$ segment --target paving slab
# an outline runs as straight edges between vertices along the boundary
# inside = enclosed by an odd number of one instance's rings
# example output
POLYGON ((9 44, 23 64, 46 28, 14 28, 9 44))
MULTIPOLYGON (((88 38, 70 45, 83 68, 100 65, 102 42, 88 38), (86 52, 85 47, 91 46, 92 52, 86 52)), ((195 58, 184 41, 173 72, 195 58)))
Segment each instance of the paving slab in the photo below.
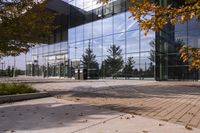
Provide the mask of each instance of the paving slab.
POLYGON ((114 132, 125 133, 149 133, 153 132, 158 133, 200 133, 199 129, 192 128, 192 130, 188 130, 183 126, 169 123, 161 121, 142 117, 110 110, 102 108, 103 107, 93 106, 77 102, 68 101, 50 97, 51 98, 46 98, 26 101, 0 105, 0 133, 8 133, 12 132, 21 133, 74 133, 110 133, 114 132))
POLYGON ((123 115, 125 116, 108 121, 104 123, 99 124, 89 128, 83 129, 73 133, 200 133, 200 130, 198 129, 190 129, 190 127, 186 127, 179 125, 161 121, 150 119, 138 116, 134 116, 134 118, 133 118, 129 115, 123 115))

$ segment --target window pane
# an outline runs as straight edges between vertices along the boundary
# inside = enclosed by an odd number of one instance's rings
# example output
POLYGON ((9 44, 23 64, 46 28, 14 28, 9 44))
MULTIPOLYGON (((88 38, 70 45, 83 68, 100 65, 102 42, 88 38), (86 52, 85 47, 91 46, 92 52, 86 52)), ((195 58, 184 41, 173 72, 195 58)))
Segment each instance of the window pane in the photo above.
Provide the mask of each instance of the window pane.
POLYGON ((75 59, 76 55, 76 48, 75 43, 71 43, 73 44, 70 44, 70 59, 75 59))
POLYGON ((134 30, 136 31, 127 32, 126 35, 126 53, 130 53, 139 52, 139 30, 134 30))
POLYGON ((144 32, 141 32, 141 51, 149 51, 155 47, 152 46, 152 42, 155 42, 155 32, 151 31, 149 31, 149 32, 145 37, 144 32))
POLYGON ((76 28, 76 41, 80 41, 83 40, 83 26, 82 25, 77 27, 76 28))
POLYGON ((68 30, 69 34, 68 33, 69 38, 68 36, 69 41, 68 39, 69 43, 75 42, 76 35, 75 28, 72 28, 68 30))
POLYGON ((102 56, 102 49, 103 51, 102 42, 102 38, 97 38, 99 39, 94 39, 93 42, 93 51, 96 56, 102 56))
POLYGON ((113 34, 113 17, 109 17, 111 18, 107 18, 103 20, 103 36, 113 34))
POLYGON ((193 19, 189 21, 188 22, 188 42, 189 40, 188 44, 193 47, 198 48, 200 48, 200 29, 199 31, 200 27, 200 24, 198 20, 194 19, 193 19))
POLYGON ((89 24, 85 24, 84 27, 84 40, 92 38, 92 23, 87 23, 89 24))
POLYGON ((83 48, 83 42, 77 42, 76 45, 76 58, 78 59, 82 59, 83 51, 84 53, 83 48))
POLYGON ((132 30, 139 29, 138 22, 132 18, 130 18, 131 14, 130 11, 127 11, 126 14, 126 30, 128 31, 132 30))
POLYGON ((98 21, 93 22, 93 36, 94 38, 102 36, 102 20, 98 20, 98 21))
POLYGON ((114 33, 126 32, 125 31, 125 13, 120 13, 122 14, 116 15, 114 17, 114 33))
POLYGON ((120 33, 122 34, 118 34, 114 35, 114 43, 116 46, 120 46, 121 50, 122 50, 122 54, 125 54, 125 33, 120 33))
POLYGON ((187 23, 183 23, 185 24, 176 24, 175 27, 175 40, 179 40, 184 42, 187 43, 187 23))
POLYGON ((54 45, 49 45, 49 52, 54 52, 54 45))
POLYGON ((55 51, 60 51, 60 43, 56 43, 58 44, 54 44, 54 47, 55 51))
POLYGON ((107 55, 107 52, 111 45, 113 45, 113 36, 107 36, 103 38, 103 55, 107 55))

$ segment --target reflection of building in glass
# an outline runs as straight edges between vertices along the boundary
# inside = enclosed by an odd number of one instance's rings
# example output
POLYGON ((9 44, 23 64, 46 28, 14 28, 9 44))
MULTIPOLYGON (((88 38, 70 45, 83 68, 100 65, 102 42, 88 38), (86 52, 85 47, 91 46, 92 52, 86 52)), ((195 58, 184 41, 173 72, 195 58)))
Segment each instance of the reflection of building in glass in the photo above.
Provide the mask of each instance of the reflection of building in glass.
POLYGON ((200 32, 199 30, 200 26, 196 21, 190 21, 183 25, 178 25, 174 27, 170 26, 166 26, 166 32, 160 32, 160 34, 150 31, 146 37, 140 29, 136 21, 128 17, 132 16, 128 10, 129 2, 126 0, 113 0, 108 4, 103 6, 96 3, 96 0, 51 0, 48 5, 48 8, 60 13, 55 22, 59 27, 54 33, 54 35, 49 40, 50 45, 44 45, 38 46, 30 50, 30 51, 26 56, 27 63, 26 68, 26 74, 32 76, 55 77, 74 77, 76 69, 84 68, 88 69, 87 74, 95 73, 93 78, 99 78, 138 79, 155 79, 159 80, 176 79, 190 79, 196 77, 198 72, 189 72, 187 68, 187 64, 183 64, 179 59, 178 49, 182 43, 189 44, 193 46, 200 47, 197 42, 199 42, 200 32), (92 59, 94 57, 87 57, 88 61, 84 61, 83 57, 86 57, 88 48, 95 57, 92 59), (117 49, 119 50, 113 49, 113 44, 117 49), (198 25, 198 29, 193 25, 198 25), (114 52, 111 55, 110 51, 114 52))

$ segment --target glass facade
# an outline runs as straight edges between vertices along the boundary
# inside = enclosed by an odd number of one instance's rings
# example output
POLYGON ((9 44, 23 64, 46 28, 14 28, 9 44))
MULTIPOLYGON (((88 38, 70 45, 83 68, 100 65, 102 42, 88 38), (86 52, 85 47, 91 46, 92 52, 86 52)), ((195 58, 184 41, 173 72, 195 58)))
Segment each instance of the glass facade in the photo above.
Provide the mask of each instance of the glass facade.
POLYGON ((144 36, 144 33, 140 31, 137 22, 130 18, 131 14, 127 9, 129 3, 125 0, 114 0, 104 6, 97 4, 95 0, 69 0, 68 4, 73 5, 70 8, 70 14, 74 15, 69 17, 69 21, 67 22, 66 35, 67 40, 61 41, 59 32, 54 35, 56 42, 50 45, 44 45, 36 47, 31 50, 31 58, 27 64, 27 75, 35 76, 54 77, 71 77, 75 76, 75 69, 83 67, 89 71, 95 70, 96 76, 92 78, 102 78, 135 79, 154 78, 154 69, 155 63, 152 59, 154 52, 154 45, 153 47, 149 44, 155 40, 155 32, 150 32, 148 36, 144 36), (97 64, 95 65, 88 65, 84 63, 91 59, 85 58, 89 55, 88 50, 96 57, 88 64, 97 64), (80 16, 80 20, 78 21, 73 20, 75 15, 80 16), (78 12, 72 8, 77 7, 82 13, 78 12))
POLYGON ((195 47, 199 47, 199 41, 200 33, 197 27, 200 27, 200 25, 194 19, 184 24, 175 26, 167 25, 164 30, 166 32, 156 32, 150 31, 146 37, 140 29, 137 22, 131 18, 130 19, 131 14, 128 10, 129 2, 126 0, 113 0, 105 5, 97 4, 95 0, 62 0, 71 6, 69 6, 69 15, 67 17, 66 25, 60 27, 50 39, 50 45, 41 45, 30 50, 27 56, 26 74, 32 76, 55 77, 75 77, 76 69, 87 69, 87 78, 103 78, 126 79, 154 79, 158 80, 181 79, 191 79, 198 78, 198 72, 192 72, 188 71, 188 65, 183 63, 180 59, 179 49, 182 44, 187 44, 195 47))
POLYGON ((174 26, 169 25, 165 26, 164 32, 158 32, 156 35, 156 57, 156 80, 196 80, 200 79, 200 72, 196 70, 189 70, 189 64, 183 63, 184 62, 180 59, 180 55, 179 51, 182 46, 185 45, 196 48, 200 48, 200 42, 199 44, 200 37, 200 33, 199 28, 200 30, 200 25, 198 21, 195 19, 191 19, 193 20, 188 21, 183 24, 178 24, 174 26))

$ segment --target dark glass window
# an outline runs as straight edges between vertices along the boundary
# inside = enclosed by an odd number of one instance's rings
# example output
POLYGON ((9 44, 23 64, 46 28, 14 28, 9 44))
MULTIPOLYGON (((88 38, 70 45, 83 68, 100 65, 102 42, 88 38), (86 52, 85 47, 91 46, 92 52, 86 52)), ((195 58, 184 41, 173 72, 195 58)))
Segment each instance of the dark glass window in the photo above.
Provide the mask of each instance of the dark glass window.
POLYGON ((188 22, 188 45, 189 45, 196 48, 200 48, 200 22, 198 20, 194 19, 193 19, 189 21, 188 22))

